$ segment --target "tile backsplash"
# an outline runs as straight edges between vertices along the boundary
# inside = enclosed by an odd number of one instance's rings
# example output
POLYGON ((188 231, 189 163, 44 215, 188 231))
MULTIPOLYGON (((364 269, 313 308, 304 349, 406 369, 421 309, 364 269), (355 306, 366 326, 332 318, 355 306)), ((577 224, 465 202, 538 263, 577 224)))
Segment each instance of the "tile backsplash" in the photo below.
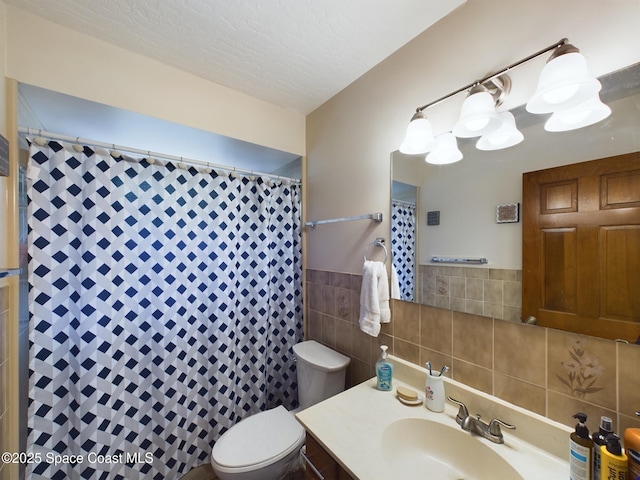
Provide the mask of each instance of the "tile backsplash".
POLYGON ((521 309, 522 274, 521 270, 441 265, 420 265, 418 271, 418 283, 420 291, 421 303, 440 308, 506 320, 519 321, 521 317, 521 309))
MULTIPOLYGON (((379 337, 372 337, 360 331, 358 324, 361 275, 315 270, 306 270, 307 303, 306 307, 307 323, 306 338, 316 340, 350 357, 351 361, 347 377, 348 387, 373 377, 380 344, 386 344, 394 355, 419 365, 429 360, 436 369, 445 364, 452 368, 447 375, 456 380, 569 426, 575 425, 573 414, 581 410, 588 414, 590 429, 597 429, 600 416, 605 415, 613 419, 619 433, 629 426, 640 427, 640 422, 633 413, 640 409, 640 347, 582 335, 534 326, 489 316, 484 309, 481 314, 451 309, 451 305, 422 305, 395 300, 391 302, 392 320, 390 324, 383 324, 379 337)), ((517 274, 502 282, 517 282, 517 274)))

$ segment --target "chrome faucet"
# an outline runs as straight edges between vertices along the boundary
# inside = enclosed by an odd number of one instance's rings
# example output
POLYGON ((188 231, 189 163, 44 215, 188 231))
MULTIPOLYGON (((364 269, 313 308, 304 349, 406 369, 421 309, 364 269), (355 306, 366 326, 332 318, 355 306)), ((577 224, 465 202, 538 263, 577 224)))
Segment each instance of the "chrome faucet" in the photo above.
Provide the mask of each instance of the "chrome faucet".
POLYGON ((482 421, 480 414, 474 417, 470 415, 465 404, 449 396, 446 398, 451 402, 458 405, 459 409, 456 418, 456 422, 460 425, 462 429, 481 436, 495 443, 504 444, 504 438, 501 430, 501 426, 510 429, 515 429, 515 426, 506 423, 496 418, 492 419, 488 424, 482 421))

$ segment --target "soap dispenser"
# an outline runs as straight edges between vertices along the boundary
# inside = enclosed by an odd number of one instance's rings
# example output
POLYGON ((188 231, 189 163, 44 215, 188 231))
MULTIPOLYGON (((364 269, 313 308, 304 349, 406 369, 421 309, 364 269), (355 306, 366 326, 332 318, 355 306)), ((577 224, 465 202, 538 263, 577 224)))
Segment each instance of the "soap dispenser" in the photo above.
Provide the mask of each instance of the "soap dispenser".
POLYGON ((600 447, 601 451, 601 480, 625 480, 627 476, 628 466, 628 458, 622 449, 619 436, 615 434, 610 434, 606 436, 606 444, 600 447))
POLYGON ((592 438, 594 446, 593 455, 593 459, 592 476, 593 480, 600 480, 600 474, 601 460, 600 447, 606 443, 606 436, 611 433, 613 433, 612 424, 612 419, 603 415, 600 420, 600 426, 598 432, 593 432, 592 438))
POLYGON ((593 442, 589 436, 589 432, 586 426, 587 414, 579 412, 572 417, 578 419, 578 423, 575 428, 575 432, 571 433, 570 438, 570 480, 591 480, 592 472, 593 442))
POLYGON ((392 387, 393 365, 388 361, 387 354, 387 345, 381 345, 380 347, 382 351, 375 365, 377 380, 377 389, 383 391, 390 391, 392 387))

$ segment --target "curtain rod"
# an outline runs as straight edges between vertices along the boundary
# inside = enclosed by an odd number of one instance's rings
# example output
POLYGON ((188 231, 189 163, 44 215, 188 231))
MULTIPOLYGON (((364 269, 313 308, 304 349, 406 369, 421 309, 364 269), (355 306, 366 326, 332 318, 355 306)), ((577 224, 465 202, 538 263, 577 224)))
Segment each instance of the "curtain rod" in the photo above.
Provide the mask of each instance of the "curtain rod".
POLYGON ((300 179, 283 176, 228 166, 194 159, 192 159, 130 147, 76 137, 19 126, 17 131, 20 134, 36 136, 78 144, 82 144, 121 152, 130 153, 181 163, 189 165, 214 169, 218 169, 234 173, 263 177, 280 180, 297 184, 301 183, 300 179))
POLYGON ((403 200, 393 199, 392 197, 391 202, 393 203, 414 207, 416 207, 416 202, 414 202, 403 200))

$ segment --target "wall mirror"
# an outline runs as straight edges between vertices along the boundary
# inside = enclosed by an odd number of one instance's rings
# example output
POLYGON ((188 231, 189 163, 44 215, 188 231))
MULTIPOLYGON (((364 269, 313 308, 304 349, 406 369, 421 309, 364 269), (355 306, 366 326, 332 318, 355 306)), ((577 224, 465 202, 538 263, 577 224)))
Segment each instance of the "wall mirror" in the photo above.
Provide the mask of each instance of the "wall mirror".
POLYGON ((506 222, 498 222, 496 216, 501 211, 511 213, 522 205, 522 173, 640 151, 640 63, 600 77, 603 87, 600 94, 602 101, 612 108, 611 116, 599 123, 573 131, 552 133, 544 130, 545 115, 532 115, 522 106, 512 109, 518 128, 524 135, 524 141, 510 148, 494 151, 482 151, 475 148, 476 139, 458 139, 458 145, 463 155, 463 160, 449 165, 432 165, 424 162, 424 155, 404 155, 397 151, 391 153, 391 217, 392 261, 401 284, 400 299, 408 301, 514 321, 522 320, 522 223, 519 216, 506 222), (435 257, 475 259, 486 258, 488 263, 482 265, 439 263, 431 261, 435 257), (413 227, 406 225, 413 215, 413 227))

